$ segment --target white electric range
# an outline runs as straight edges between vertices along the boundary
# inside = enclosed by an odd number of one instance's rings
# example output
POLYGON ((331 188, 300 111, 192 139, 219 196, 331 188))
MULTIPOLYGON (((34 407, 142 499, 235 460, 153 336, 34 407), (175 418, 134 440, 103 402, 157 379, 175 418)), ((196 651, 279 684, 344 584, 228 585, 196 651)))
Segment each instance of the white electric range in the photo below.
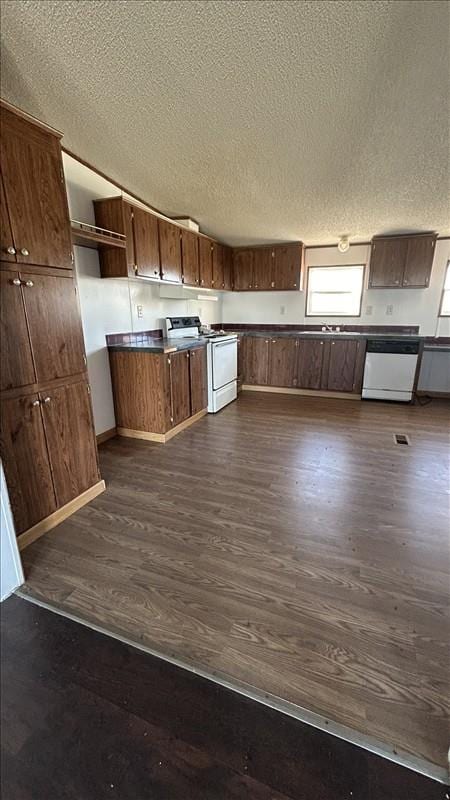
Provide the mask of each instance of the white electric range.
POLYGON ((207 346, 208 413, 215 413, 237 398, 237 334, 224 331, 203 330, 199 317, 168 317, 165 321, 165 334, 168 339, 189 339, 202 337, 206 339, 207 346))

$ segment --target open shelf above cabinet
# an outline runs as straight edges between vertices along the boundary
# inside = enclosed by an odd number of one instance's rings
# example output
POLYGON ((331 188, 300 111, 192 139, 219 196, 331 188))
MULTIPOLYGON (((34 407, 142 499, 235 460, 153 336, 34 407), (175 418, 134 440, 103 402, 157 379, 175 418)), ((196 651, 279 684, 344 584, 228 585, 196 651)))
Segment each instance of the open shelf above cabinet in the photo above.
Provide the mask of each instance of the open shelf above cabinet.
POLYGON ((73 244, 97 249, 104 247, 113 247, 125 249, 126 245, 126 235, 112 231, 93 225, 75 220, 71 220, 71 232, 73 244))

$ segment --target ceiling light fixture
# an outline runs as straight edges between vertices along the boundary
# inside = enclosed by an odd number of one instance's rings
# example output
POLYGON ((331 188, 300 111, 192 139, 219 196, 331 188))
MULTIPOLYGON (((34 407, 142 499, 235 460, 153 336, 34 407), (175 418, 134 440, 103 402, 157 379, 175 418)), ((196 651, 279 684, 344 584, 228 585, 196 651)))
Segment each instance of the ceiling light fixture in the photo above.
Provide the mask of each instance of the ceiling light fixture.
POLYGON ((338 244, 338 248, 339 252, 344 253, 346 253, 349 249, 350 245, 349 238, 348 236, 342 236, 339 241, 338 244))

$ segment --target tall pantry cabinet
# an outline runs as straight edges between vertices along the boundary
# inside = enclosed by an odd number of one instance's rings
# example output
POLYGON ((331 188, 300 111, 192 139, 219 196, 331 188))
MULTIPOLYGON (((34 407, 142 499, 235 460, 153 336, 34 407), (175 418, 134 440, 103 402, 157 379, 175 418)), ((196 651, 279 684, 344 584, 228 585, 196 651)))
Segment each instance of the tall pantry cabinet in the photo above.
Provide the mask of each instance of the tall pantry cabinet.
POLYGON ((34 540, 104 489, 104 483, 100 477, 78 297, 74 274, 70 224, 61 155, 60 134, 2 102, 0 111, 2 127, 0 192, 1 370, 0 398, 1 410, 0 450, 20 548, 34 540))

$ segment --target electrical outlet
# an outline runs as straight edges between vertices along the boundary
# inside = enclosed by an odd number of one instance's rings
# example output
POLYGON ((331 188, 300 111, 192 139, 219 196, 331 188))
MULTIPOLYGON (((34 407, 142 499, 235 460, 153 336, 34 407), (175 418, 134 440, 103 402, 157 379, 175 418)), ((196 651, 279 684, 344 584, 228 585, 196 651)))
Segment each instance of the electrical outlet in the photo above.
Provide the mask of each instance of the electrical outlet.
POLYGON ((138 318, 142 318, 143 316, 143 307, 142 305, 138 305, 136 306, 137 312, 137 316, 138 318))
POLYGON ((366 315, 368 316, 372 315, 373 311, 373 307, 372 305, 368 305, 367 307, 366 305, 366 315))
POLYGON ((393 305, 391 304, 386 306, 386 315, 392 315, 393 313, 393 305))
POLYGON ((281 307, 280 305, 280 315, 285 315, 286 307, 282 305, 281 307))

